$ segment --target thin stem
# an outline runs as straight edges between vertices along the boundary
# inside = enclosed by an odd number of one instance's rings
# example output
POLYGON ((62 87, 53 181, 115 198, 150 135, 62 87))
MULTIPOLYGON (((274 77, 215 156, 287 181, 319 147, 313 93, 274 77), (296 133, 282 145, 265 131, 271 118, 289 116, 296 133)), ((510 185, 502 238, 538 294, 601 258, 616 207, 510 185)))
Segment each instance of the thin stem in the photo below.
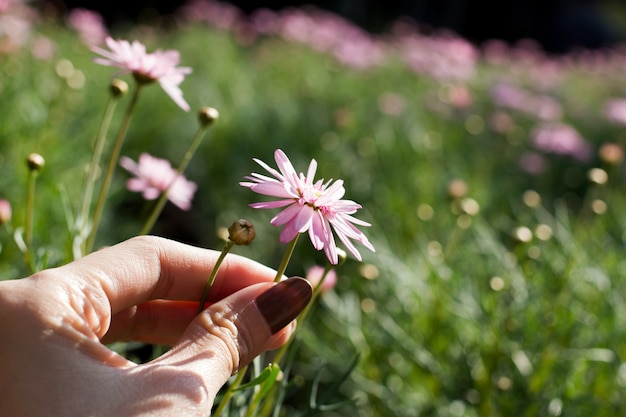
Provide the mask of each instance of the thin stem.
MULTIPOLYGON (((279 282, 284 274, 285 271, 297 243, 298 238, 300 235, 299 233, 289 244, 277 271, 277 273, 274 282, 279 282)), ((254 415, 258 406, 262 400, 258 391, 254 394, 246 414, 246 417, 250 417, 254 415)), ((293 339, 294 335, 292 334, 291 338, 277 351, 277 353, 273 359, 273 362, 278 364, 281 360, 288 348, 288 346, 293 339)), ((310 302, 307 307, 310 306, 310 302)))
POLYGON ((37 174, 37 170, 29 170, 27 190, 26 211, 24 233, 25 249, 24 256, 27 266, 31 272, 35 272, 32 256, 32 244, 33 226, 34 210, 35 188, 37 174))
MULTIPOLYGON (((115 97, 111 96, 108 102, 103 116, 98 134, 94 145, 94 149, 89 167, 88 174, 83 193, 80 214, 77 220, 78 236, 82 239, 88 220, 95 182, 98 174, 98 170, 107 134, 118 99, 115 97)), ((80 247, 84 250, 84 246, 82 241, 80 247)))
MULTIPOLYGON (((298 316, 297 318, 298 326, 301 326, 304 322, 310 310, 321 292, 323 282, 330 271, 334 266, 329 263, 326 264, 323 274, 319 282, 315 287, 313 292, 312 299, 298 316)), ((281 360, 295 336, 295 331, 286 343, 278 349, 273 359, 274 363, 280 364, 281 360)))
POLYGON ((295 238, 289 243, 287 249, 279 266, 275 277, 274 282, 280 282, 285 272, 296 245, 300 234, 297 234, 295 238))
POLYGON ((259 404, 262 399, 259 394, 260 390, 256 392, 255 393, 252 398, 248 407, 245 417, 251 417, 255 415, 259 404))
POLYGON ((141 84, 137 82, 135 90, 128 107, 121 125, 112 151, 94 212, 92 227, 86 245, 86 253, 90 253, 93 248, 95 238, 113 176, 114 171, 117 165, 122 146, 132 117, 133 111, 137 102, 141 88, 141 84))
POLYGON ((240 369, 235 379, 225 392, 218 406, 212 415, 212 417, 219 417, 226 407, 230 401, 235 391, 240 385, 246 373, 248 366, 247 365, 240 369))
POLYGON ((208 125, 202 125, 202 123, 190 145, 176 171, 176 175, 170 183, 165 191, 162 192, 149 217, 139 233, 141 235, 148 234, 151 230, 162 211, 166 203, 169 190, 178 178, 183 173, 202 140, 205 133, 208 129, 208 125))
POLYGON ((203 311, 206 300, 210 289, 214 281, 217 274, 219 268, 225 257, 233 246, 234 242, 230 240, 226 242, 224 247, 219 257, 214 266, 208 279, 204 290, 198 307, 197 314, 199 314, 203 311))

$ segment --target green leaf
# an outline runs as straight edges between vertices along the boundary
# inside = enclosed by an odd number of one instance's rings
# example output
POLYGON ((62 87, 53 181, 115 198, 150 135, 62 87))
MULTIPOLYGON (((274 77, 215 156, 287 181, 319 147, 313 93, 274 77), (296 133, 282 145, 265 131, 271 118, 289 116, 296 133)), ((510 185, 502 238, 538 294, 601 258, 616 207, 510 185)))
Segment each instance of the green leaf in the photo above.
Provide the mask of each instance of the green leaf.
POLYGON ((269 383, 263 387, 263 391, 268 391, 275 382, 277 377, 280 372, 280 367, 276 364, 270 363, 255 379, 245 384, 239 386, 235 391, 239 391, 251 388, 264 383, 267 381, 269 383))

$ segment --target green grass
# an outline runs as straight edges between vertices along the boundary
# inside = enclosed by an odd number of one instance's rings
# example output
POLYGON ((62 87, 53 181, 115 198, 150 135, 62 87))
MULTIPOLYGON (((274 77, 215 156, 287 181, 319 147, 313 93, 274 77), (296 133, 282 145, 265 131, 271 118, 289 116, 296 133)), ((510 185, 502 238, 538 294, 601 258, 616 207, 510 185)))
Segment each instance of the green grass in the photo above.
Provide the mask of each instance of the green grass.
MULTIPOLYGON (((185 174, 199 185, 192 210, 185 213, 168 204, 153 232, 207 248, 222 248, 216 232, 238 218, 249 218, 257 227, 257 242, 236 251, 276 268, 285 248, 278 243, 278 230, 269 225, 270 213, 247 207, 258 197, 237 184, 245 175, 260 169, 251 159, 256 156, 273 165, 272 152, 281 147, 301 171, 313 157, 319 162, 318 176, 345 180, 347 197, 364 205, 359 217, 373 224, 366 231, 378 252, 365 252, 363 264, 350 259, 340 270, 338 286, 317 305, 303 330, 293 374, 297 388, 287 400, 287 416, 308 408, 308 391, 320 368, 320 392, 334 383, 358 353, 359 364, 339 390, 332 390, 328 404, 352 397, 355 402, 323 415, 368 416, 614 416, 626 413, 623 391, 626 385, 626 278, 624 166, 607 166, 596 156, 587 164, 549 154, 550 169, 537 177, 525 173, 517 164, 521 153, 532 148, 528 136, 537 120, 509 110, 517 128, 506 134, 492 130, 489 120, 496 109, 489 96, 491 87, 502 78, 540 91, 534 66, 496 66, 480 61, 476 76, 466 83, 474 98, 471 106, 458 110, 443 99, 452 84, 415 74, 393 55, 380 67, 359 71, 343 67, 330 57, 271 36, 247 45, 238 44, 233 35, 198 25, 186 25, 174 31, 119 30, 118 36, 143 41, 149 48, 175 48, 181 51, 182 64, 194 68, 181 87, 193 110, 209 104, 221 112, 185 174), (399 95, 407 106, 400 116, 388 116, 379 110, 379 98, 387 92, 399 95), (536 232, 530 241, 519 241, 512 235, 517 226, 536 231, 539 225, 553 232, 544 240, 536 232), (585 176, 592 166, 606 169, 610 179, 605 185, 591 184, 585 176), (466 197, 452 199, 447 188, 452 179, 463 179, 469 190, 466 197), (480 210, 469 214, 459 209, 462 198, 474 199, 480 210), (540 205, 525 205, 523 195, 533 189, 542 197, 540 205), (595 199, 606 202, 606 212, 597 215, 589 208, 595 199)), ((39 152, 47 159, 38 181, 34 244, 49 253, 49 266, 70 261, 63 198, 74 204, 80 195, 81 179, 107 98, 108 83, 114 70, 91 63, 92 53, 70 32, 53 22, 35 29, 56 43, 54 59, 39 62, 24 48, 4 57, 0 66, 0 198, 10 199, 14 210, 13 227, 22 225, 26 184, 25 155, 39 152), (87 77, 83 89, 71 89, 54 71, 60 59, 67 59, 87 77)), ((625 142, 624 130, 606 122, 601 113, 604 100, 626 94, 620 70, 590 76, 584 62, 562 68, 547 92, 563 105, 563 119, 575 126, 597 151, 604 142, 625 142)), ((150 86, 141 98, 122 153, 134 159, 144 151, 178 164, 198 125, 194 114, 180 111, 158 86, 150 86)), ((123 188, 127 174, 120 169, 116 174, 97 246, 114 244, 139 232, 148 204, 123 188)), ((7 229, 1 231, 0 278, 11 279, 26 275, 19 252, 7 229)), ((287 274, 303 275, 308 267, 325 259, 302 240, 287 274)), ((120 102, 113 132, 127 100, 120 102)))

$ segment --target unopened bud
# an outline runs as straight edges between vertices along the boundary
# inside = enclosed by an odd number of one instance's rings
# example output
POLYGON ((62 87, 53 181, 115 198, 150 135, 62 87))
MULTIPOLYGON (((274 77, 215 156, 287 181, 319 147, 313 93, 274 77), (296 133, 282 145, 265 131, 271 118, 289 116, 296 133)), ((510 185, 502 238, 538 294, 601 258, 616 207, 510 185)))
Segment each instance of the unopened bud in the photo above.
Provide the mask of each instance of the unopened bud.
POLYGON ((12 215, 12 209, 10 204, 7 200, 3 199, 0 199, 0 225, 8 223, 11 219, 12 215))
POLYGON ((111 83, 110 87, 110 91, 113 97, 118 98, 123 96, 127 93, 129 88, 127 83, 125 81, 118 79, 114 79, 111 83))
POLYGON ((39 154, 35 153, 30 153, 32 154, 29 154, 26 160, 28 166, 31 171, 38 171, 42 169, 45 164, 45 161, 43 157, 39 154))
POLYGON ((253 224, 245 219, 240 219, 235 221, 228 230, 229 234, 229 240, 238 245, 248 245, 252 242, 256 235, 255 229, 253 224))
POLYGON ((215 108, 209 107, 202 107, 198 113, 200 123, 204 126, 210 126, 216 122, 219 117, 219 112, 215 108))
POLYGON ((347 254, 343 249, 339 248, 337 248, 338 262, 336 266, 339 266, 346 262, 347 257, 347 254))

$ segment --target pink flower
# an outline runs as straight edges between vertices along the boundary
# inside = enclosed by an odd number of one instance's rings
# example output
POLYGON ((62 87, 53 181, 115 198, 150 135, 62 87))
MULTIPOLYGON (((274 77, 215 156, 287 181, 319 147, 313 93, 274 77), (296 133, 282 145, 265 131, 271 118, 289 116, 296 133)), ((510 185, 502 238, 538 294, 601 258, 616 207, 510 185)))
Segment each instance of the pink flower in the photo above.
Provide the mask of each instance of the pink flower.
POLYGON ((332 229, 346 248, 359 260, 363 259, 350 239, 356 240, 372 251, 376 251, 367 238, 355 225, 368 226, 371 225, 352 216, 362 206, 353 201, 341 199, 345 193, 342 180, 324 182, 324 179, 314 181, 317 165, 315 160, 311 160, 306 176, 302 173, 298 174, 284 152, 279 149, 274 154, 280 172, 255 158, 257 163, 276 178, 272 178, 258 173, 253 173, 245 178, 252 182, 243 182, 239 184, 260 194, 282 198, 275 201, 254 203, 249 206, 256 208, 285 208, 269 222, 275 226, 284 226, 279 238, 282 243, 290 242, 300 233, 308 232, 312 244, 318 250, 323 250, 331 263, 338 264, 337 250, 332 229))
POLYGON ((191 73, 192 69, 188 67, 177 67, 180 60, 179 52, 175 50, 157 50, 153 53, 147 53, 145 46, 137 41, 130 43, 125 40, 117 40, 107 37, 106 42, 110 51, 94 46, 92 50, 102 56, 94 59, 95 63, 121 68, 123 73, 132 73, 137 82, 142 83, 158 82, 166 93, 170 96, 177 105, 187 112, 190 108, 187 102, 183 99, 182 92, 179 87, 183 80, 185 75, 191 73))
POLYGON ((167 198, 174 204, 183 210, 189 210, 191 206, 191 202, 197 187, 195 183, 188 180, 181 174, 176 171, 167 160, 154 157, 146 153, 142 153, 139 157, 138 163, 125 156, 120 158, 120 165, 128 171, 137 177, 128 180, 126 185, 129 190, 135 192, 141 192, 143 197, 148 200, 153 200, 159 197, 162 193, 167 191, 167 198))
POLYGON ((0 225, 8 223, 11 219, 12 215, 12 210, 11 205, 9 201, 4 199, 0 199, 0 225))
POLYGON ((68 25, 77 32, 82 42, 90 46, 99 45, 105 40, 108 35, 108 32, 104 20, 100 14, 94 11, 82 8, 75 8, 70 11, 67 17, 68 25))
POLYGON ((618 124, 622 125, 626 125, 626 99, 613 99, 608 101, 605 105, 605 114, 607 119, 612 122, 618 124))
POLYGON ((592 147, 580 134, 573 126, 562 123, 547 123, 535 127, 531 133, 533 143, 536 148, 547 153, 570 156, 581 162, 588 162, 592 155, 592 147))
MULTIPOLYGON (((325 271, 324 267, 318 265, 314 265, 307 270, 306 274, 306 278, 315 288, 319 285, 325 271)), ((325 278, 321 285, 320 291, 323 293, 329 291, 334 288, 337 282, 337 274, 335 269, 330 269, 327 273, 325 278)))

